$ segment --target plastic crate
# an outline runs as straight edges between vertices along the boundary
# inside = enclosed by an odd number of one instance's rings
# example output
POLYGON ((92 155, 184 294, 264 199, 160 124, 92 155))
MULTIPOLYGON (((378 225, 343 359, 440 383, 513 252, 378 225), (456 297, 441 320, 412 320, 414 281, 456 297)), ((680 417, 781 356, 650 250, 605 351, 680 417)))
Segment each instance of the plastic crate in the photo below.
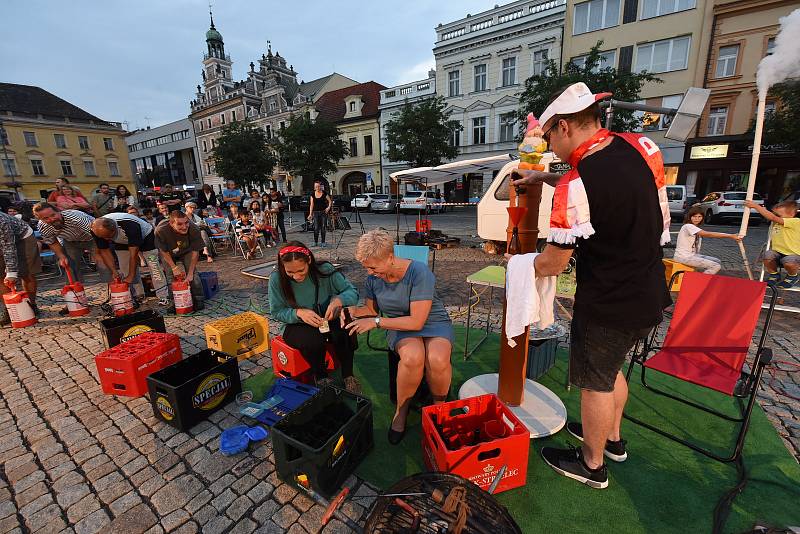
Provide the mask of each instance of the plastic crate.
POLYGON ((210 299, 218 293, 219 289, 218 276, 216 272, 199 272, 198 275, 201 283, 204 296, 206 300, 210 299))
POLYGON ((526 481, 530 441, 530 432, 519 419, 493 393, 456 401, 424 407, 422 413, 422 427, 423 457, 429 470, 451 473, 464 477, 485 490, 491 485, 503 465, 507 468, 495 492, 500 492, 525 485, 526 481))
POLYGON ((431 220, 425 219, 420 219, 416 221, 415 230, 419 233, 429 233, 431 229, 431 220))
POLYGON ((306 486, 328 499, 340 490, 344 482, 373 447, 372 403, 367 399, 335 387, 328 387, 323 389, 272 427, 272 438, 276 469, 280 479, 297 487, 306 486))
MULTIPOLYGON (((688 272, 692 272, 696 269, 678 262, 672 259, 664 258, 662 260, 665 267, 665 274, 666 284, 669 286, 672 277, 675 273, 681 271, 688 272)), ((676 277, 672 285, 669 289, 671 291, 680 292, 683 276, 682 274, 676 277)))
POLYGON ((182 357, 182 353, 179 337, 174 334, 146 332, 102 352, 95 357, 95 361, 103 393, 116 395, 138 397, 145 395, 148 391, 146 380, 150 374, 180 361, 182 357))
POLYGON ((256 420, 271 427, 273 426, 291 412, 299 407, 307 400, 319 392, 318 388, 288 379, 278 379, 265 396, 264 400, 277 396, 281 397, 282 401, 274 407, 267 409, 255 418, 256 420))
MULTIPOLYGON (((310 365, 302 355, 299 350, 288 345, 281 336, 274 336, 272 340, 271 346, 273 369, 276 376, 282 378, 290 378, 308 384, 313 382, 313 378, 310 365)), ((335 358, 332 345, 329 344, 326 348, 326 354, 325 358, 326 368, 329 372, 338 368, 338 362, 335 358)))
POLYGON ((253 355, 267 350, 269 343, 269 325, 266 318, 253 312, 246 312, 211 322, 205 325, 204 329, 208 348, 223 353, 233 355, 240 359, 248 358, 253 355))
POLYGON ((214 350, 206 349, 177 363, 150 375, 147 380, 151 404, 155 417, 185 432, 231 401, 242 391, 237 358, 214 350))
POLYGON ((100 321, 102 336, 105 348, 108 349, 129 340, 138 335, 148 332, 155 332, 166 333, 164 318, 157 312, 153 310, 146 310, 130 314, 112 318, 104 319, 100 321))

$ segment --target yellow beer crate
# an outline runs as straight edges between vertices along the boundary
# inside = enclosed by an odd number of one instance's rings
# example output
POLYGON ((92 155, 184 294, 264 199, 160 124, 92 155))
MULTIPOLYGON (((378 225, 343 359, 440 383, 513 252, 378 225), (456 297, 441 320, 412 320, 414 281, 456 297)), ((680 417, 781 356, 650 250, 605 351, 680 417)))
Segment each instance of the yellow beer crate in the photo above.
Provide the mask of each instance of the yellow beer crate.
MULTIPOLYGON (((668 286, 675 272, 683 271, 689 272, 695 270, 694 268, 671 259, 663 258, 662 261, 665 267, 665 274, 666 282, 668 286)), ((668 289, 671 291, 679 292, 681 288, 682 278, 682 274, 677 276, 671 287, 668 289)))
POLYGON ((268 320, 264 317, 253 312, 246 312, 214 321, 205 325, 204 329, 208 348, 217 351, 235 356, 240 360, 248 358, 253 355, 268 350, 269 328, 268 320))

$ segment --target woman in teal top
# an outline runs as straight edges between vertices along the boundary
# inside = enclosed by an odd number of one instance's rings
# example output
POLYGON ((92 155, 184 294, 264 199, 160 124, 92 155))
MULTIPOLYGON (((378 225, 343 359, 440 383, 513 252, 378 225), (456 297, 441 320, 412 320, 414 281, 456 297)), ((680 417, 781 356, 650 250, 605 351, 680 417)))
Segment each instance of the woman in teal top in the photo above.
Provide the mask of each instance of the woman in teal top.
POLYGON ((358 382, 353 375, 353 364, 354 342, 340 324, 339 318, 342 308, 357 303, 358 293, 352 284, 328 262, 317 262, 308 248, 298 241, 290 241, 279 250, 277 270, 269 279, 269 300, 271 317, 281 323, 282 336, 287 344, 299 350, 310 366, 316 382, 328 376, 325 367, 325 346, 327 341, 332 341, 346 387, 351 392, 361 391, 358 382))
POLYGON ((365 294, 365 305, 348 310, 353 317, 361 317, 348 325, 350 332, 359 333, 375 328, 386 329, 388 346, 400 356, 397 375, 397 408, 388 433, 389 443, 398 444, 405 434, 406 419, 412 398, 425 374, 435 403, 444 402, 449 391, 452 372, 450 361, 453 338, 452 322, 435 290, 435 276, 425 263, 394 257, 392 237, 384 230, 373 230, 360 237, 356 250, 356 257, 368 271, 365 294), (380 318, 379 311, 386 316, 380 318))

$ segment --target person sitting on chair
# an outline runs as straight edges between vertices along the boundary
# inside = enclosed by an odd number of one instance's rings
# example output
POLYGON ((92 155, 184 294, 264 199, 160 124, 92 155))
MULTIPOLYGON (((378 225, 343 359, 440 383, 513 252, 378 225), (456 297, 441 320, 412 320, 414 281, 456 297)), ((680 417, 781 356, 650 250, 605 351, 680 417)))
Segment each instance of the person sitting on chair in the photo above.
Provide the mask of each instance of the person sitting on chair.
POLYGON ((259 234, 255 227, 250 221, 250 217, 248 213, 242 213, 234 223, 234 230, 237 238, 247 246, 247 250, 243 250, 244 257, 247 261, 252 258, 258 246, 258 240, 259 234))
POLYGON ((335 354, 341 365, 342 376, 347 390, 356 393, 360 392, 360 385, 353 375, 353 357, 355 342, 341 326, 338 320, 343 307, 357 304, 358 294, 354 286, 328 262, 317 262, 309 248, 299 241, 290 241, 278 251, 278 267, 269 280, 269 294, 270 316, 281 324, 282 335, 287 344, 297 349, 309 364, 316 383, 327 377, 325 365, 326 340, 333 342, 335 354))
POLYGON ((762 206, 750 200, 745 200, 744 205, 757 211, 766 219, 773 223, 771 230, 771 248, 763 253, 762 260, 767 275, 765 281, 779 288, 786 289, 794 287, 800 279, 800 219, 796 218, 798 207, 796 201, 784 201, 773 206, 771 211, 767 210, 762 206), (782 281, 779 270, 781 266, 787 273, 782 281))
POLYGON ((435 404, 444 402, 449 392, 452 374, 450 358, 454 336, 452 322, 435 290, 435 276, 425 263, 394 257, 392 237, 385 231, 377 229, 361 235, 356 248, 356 259, 367 269, 368 275, 365 286, 365 305, 348 309, 354 319, 348 326, 349 332, 359 334, 378 327, 387 330, 388 347, 400 356, 397 375, 397 408, 388 432, 388 439, 391 444, 398 444, 405 435, 407 414, 413 397, 425 374, 435 404), (386 315, 380 318, 379 311, 386 315))

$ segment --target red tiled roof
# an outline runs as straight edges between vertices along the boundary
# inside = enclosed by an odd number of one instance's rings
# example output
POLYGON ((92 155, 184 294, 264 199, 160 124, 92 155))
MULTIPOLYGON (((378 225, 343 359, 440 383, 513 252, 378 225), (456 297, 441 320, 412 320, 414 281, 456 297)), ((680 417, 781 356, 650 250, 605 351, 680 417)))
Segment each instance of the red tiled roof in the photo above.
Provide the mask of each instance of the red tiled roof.
POLYGON ((315 107, 319 113, 319 117, 330 122, 337 123, 355 121, 378 116, 378 108, 381 90, 387 87, 373 81, 368 82, 340 89, 323 94, 316 103, 315 107), (346 109, 345 98, 354 95, 360 95, 364 103, 360 116, 345 119, 346 109))

